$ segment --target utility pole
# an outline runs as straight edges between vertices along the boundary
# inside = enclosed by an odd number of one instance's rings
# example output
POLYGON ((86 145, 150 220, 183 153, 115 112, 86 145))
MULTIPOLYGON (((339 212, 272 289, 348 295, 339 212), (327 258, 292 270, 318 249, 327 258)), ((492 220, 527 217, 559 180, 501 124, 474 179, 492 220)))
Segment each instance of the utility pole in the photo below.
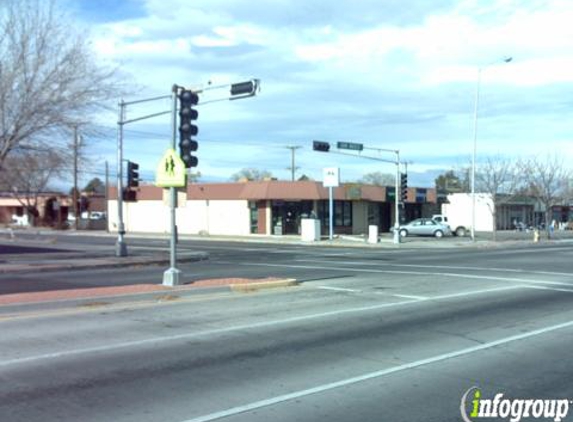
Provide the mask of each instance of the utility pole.
POLYGON ((106 214, 106 232, 110 233, 109 232, 109 165, 107 159, 105 162, 105 192, 106 214))
POLYGON ((74 126, 73 158, 73 195, 74 224, 75 230, 78 230, 79 211, 78 208, 78 159, 79 139, 78 130, 77 126, 74 126))
POLYGON ((299 146, 286 146, 286 148, 291 150, 291 166, 286 168, 290 170, 291 170, 291 180, 295 182, 295 175, 296 169, 300 168, 295 166, 295 151, 303 147, 299 146))

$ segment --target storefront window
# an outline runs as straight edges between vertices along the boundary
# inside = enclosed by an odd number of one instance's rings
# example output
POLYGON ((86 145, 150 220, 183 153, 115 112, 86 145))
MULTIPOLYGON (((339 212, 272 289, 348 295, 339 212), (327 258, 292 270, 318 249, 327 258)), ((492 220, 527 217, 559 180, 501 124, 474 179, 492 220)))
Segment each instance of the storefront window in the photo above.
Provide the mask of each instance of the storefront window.
POLYGON ((352 203, 349 201, 335 201, 334 208, 335 214, 335 218, 334 222, 335 226, 343 226, 347 227, 352 226, 352 203))
MULTIPOLYGON (((352 201, 334 201, 334 227, 352 227, 352 201)), ((319 217, 321 220, 323 226, 328 226, 329 222, 329 206, 328 201, 321 201, 319 204, 319 217)))
POLYGON ((256 202, 252 201, 253 202, 249 202, 250 216, 250 234, 254 234, 258 233, 258 210, 256 202))

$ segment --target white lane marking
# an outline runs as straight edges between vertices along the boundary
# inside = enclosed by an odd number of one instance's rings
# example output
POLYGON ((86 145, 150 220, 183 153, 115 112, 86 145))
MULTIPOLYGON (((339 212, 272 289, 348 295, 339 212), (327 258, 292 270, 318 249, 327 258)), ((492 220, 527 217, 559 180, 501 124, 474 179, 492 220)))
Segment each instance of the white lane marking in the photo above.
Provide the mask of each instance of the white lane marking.
MULTIPOLYGON (((331 311, 282 319, 215 329, 198 332, 181 334, 169 336, 163 336, 125 342, 112 345, 98 346, 86 348, 56 352, 39 355, 0 361, 0 368, 8 366, 39 361, 93 353, 104 352, 165 342, 190 339, 205 336, 228 333, 236 331, 246 330, 269 327, 291 323, 355 313, 374 311, 387 308, 425 302, 428 300, 412 300, 414 299, 398 302, 386 303, 368 306, 342 309, 331 311)), ((460 295, 467 296, 524 288, 522 286, 516 285, 497 288, 465 292, 460 295)), ((459 297, 460 294, 446 295, 432 297, 431 300, 435 300, 448 299, 452 297, 459 297)))
POLYGON ((544 280, 534 280, 518 278, 499 277, 474 275, 469 274, 447 273, 438 274, 446 276, 474 279, 476 279, 502 281, 514 282, 518 283, 534 285, 542 284, 543 285, 553 285, 573 287, 573 284, 565 282, 554 281, 544 280))
MULTIPOLYGON (((395 294, 394 294, 389 294, 392 296, 400 298, 412 299, 419 300, 426 300, 433 299, 430 297, 421 296, 415 295, 395 294)), ((382 293, 383 295, 383 292, 379 292, 382 293)))
POLYGON ((355 293, 360 292, 362 291, 357 289, 344 288, 328 286, 316 286, 317 289, 326 290, 338 291, 347 292, 351 292, 355 293))
MULTIPOLYGON (((359 289, 344 288, 340 287, 328 286, 312 286, 321 290, 326 290, 346 292, 355 293, 372 293, 370 292, 359 289)), ((389 293, 385 292, 381 292, 375 291, 374 293, 379 295, 390 296, 404 299, 425 300, 429 299, 429 297, 423 296, 414 295, 398 294, 389 293)))
POLYGON ((535 330, 525 333, 507 337, 489 342, 455 351, 419 360, 389 368, 364 374, 359 376, 349 378, 290 393, 285 394, 216 412, 186 420, 185 422, 207 422, 243 413, 258 409, 325 392, 331 390, 355 384, 396 373, 444 361, 515 342, 527 339, 562 329, 573 327, 573 321, 569 321, 564 323, 554 325, 535 330))
POLYGON ((531 253, 535 254, 543 252, 549 252, 560 251, 571 252, 571 246, 557 246, 553 247, 551 246, 549 247, 528 249, 524 249, 520 248, 519 249, 499 250, 484 251, 483 254, 505 255, 512 254, 527 254, 531 253))
POLYGON ((530 289, 545 290, 562 292, 571 293, 573 293, 573 289, 565 289, 549 287, 545 286, 527 285, 522 287, 530 289))
POLYGON ((348 272, 355 272, 381 274, 401 274, 427 276, 431 275, 436 276, 453 277, 500 281, 506 281, 519 283, 557 285, 566 286, 573 286, 572 283, 544 280, 533 280, 518 278, 499 277, 483 275, 474 275, 457 273, 417 271, 386 270, 357 268, 308 265, 276 264, 263 263, 241 263, 237 265, 250 266, 256 266, 275 267, 290 268, 326 270, 348 272))
MULTIPOLYGON (((533 271, 521 269, 500 268, 490 267, 485 268, 481 267, 463 266, 428 265, 418 264, 400 264, 384 262, 384 261, 375 263, 368 261, 367 262, 358 260, 356 261, 338 261, 334 262, 338 265, 348 265, 371 266, 378 266, 382 265, 386 267, 422 268, 454 270, 488 271, 519 273, 534 274, 547 275, 566 276, 571 277, 573 273, 552 272, 544 271, 533 271)), ((313 262, 325 264, 333 263, 331 262, 333 261, 303 258, 305 259, 296 259, 295 262, 313 262)))

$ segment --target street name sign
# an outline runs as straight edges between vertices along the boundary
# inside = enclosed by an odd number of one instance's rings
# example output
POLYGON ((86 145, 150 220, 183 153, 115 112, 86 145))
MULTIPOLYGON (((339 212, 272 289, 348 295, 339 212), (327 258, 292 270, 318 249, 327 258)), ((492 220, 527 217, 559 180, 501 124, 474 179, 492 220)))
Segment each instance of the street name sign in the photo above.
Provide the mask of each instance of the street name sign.
POLYGON ((363 150, 363 144, 359 143, 345 142, 337 142, 337 148, 339 149, 343 149, 361 151, 363 150))
POLYGON ((167 188, 170 187, 182 187, 186 186, 186 169, 184 163, 174 149, 168 148, 157 166, 155 186, 167 188))

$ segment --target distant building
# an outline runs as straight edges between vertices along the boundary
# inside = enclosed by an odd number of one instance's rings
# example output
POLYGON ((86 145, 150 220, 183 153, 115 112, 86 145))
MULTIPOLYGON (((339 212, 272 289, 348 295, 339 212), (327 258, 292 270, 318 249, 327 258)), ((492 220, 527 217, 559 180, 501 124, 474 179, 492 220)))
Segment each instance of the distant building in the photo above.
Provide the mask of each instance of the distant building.
MULTIPOLYGON (((68 195, 57 192, 43 192, 33 195, 37 196, 36 209, 39 215, 35 218, 27 208, 28 201, 24 195, 19 199, 10 192, 0 192, 0 224, 10 224, 23 226, 32 225, 57 226, 64 223, 73 217, 73 199, 68 195)), ((79 198, 78 205, 81 215, 86 215, 86 219, 90 218, 93 213, 105 216, 106 212, 106 202, 105 195, 101 194, 87 193, 82 193, 79 198)), ((105 228, 101 223, 101 229, 105 228)))
POLYGON ((60 222, 66 221, 70 207, 72 202, 68 195, 56 192, 44 192, 36 194, 37 198, 36 208, 39 216, 35 220, 26 208, 27 201, 24 197, 20 200, 10 192, 0 192, 0 224, 7 224, 25 225, 30 224, 42 224, 51 225, 60 222))
MULTIPOLYGON (((308 181, 251 181, 232 183, 192 184, 187 187, 187 199, 177 210, 177 222, 179 233, 187 234, 240 235, 258 234, 263 235, 300 234, 300 219, 314 215, 320 220, 323 233, 327 230, 329 218, 328 191, 320 182, 308 181)), ((377 225, 380 231, 389 231, 394 223, 394 188, 355 184, 344 184, 334 190, 334 232, 340 234, 367 234, 369 225, 377 225)), ((169 210, 163 189, 152 186, 141 186, 137 193, 137 201, 124 203, 124 223, 127 232, 167 233, 170 229, 169 210)), ((436 205, 435 189, 409 188, 404 212, 407 220, 434 213, 436 205)), ((109 229, 117 232, 117 189, 111 188, 109 198, 109 229)))

